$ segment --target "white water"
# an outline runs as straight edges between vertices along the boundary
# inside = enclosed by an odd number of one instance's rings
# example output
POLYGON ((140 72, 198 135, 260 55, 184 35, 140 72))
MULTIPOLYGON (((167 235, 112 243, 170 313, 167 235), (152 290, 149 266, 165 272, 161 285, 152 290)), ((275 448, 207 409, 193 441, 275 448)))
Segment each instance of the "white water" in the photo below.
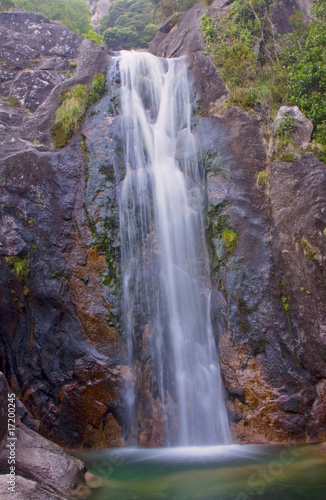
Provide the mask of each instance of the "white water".
POLYGON ((120 186, 120 216, 123 282, 123 305, 128 354, 131 373, 125 389, 126 435, 136 437, 146 410, 146 390, 150 389, 159 410, 166 445, 199 445, 229 442, 229 429, 223 400, 219 365, 210 317, 210 276, 204 224, 204 192, 203 179, 197 162, 195 141, 191 131, 191 112, 190 93, 186 65, 183 58, 166 60, 143 52, 122 52, 119 58, 121 81, 121 103, 125 144, 126 176, 120 186), (146 386, 146 376, 140 373, 140 366, 150 368, 150 387, 146 386))

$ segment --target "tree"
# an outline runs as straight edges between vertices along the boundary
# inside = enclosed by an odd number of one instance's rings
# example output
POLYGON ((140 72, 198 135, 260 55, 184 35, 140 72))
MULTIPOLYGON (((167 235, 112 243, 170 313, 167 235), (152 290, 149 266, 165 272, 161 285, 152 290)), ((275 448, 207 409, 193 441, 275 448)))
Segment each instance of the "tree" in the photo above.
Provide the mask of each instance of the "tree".
POLYGON ((293 50, 296 40, 296 33, 289 37, 291 42, 291 54, 289 58, 287 85, 289 97, 289 104, 298 105, 314 125, 314 137, 323 144, 326 145, 326 110, 325 106, 326 94, 326 34, 325 30, 326 10, 326 0, 317 0, 315 6, 315 10, 317 18, 312 24, 309 30, 301 42, 296 44, 296 50, 293 50))
POLYGON ((148 46, 158 28, 153 23, 153 16, 154 6, 150 0, 116 0, 111 6, 109 10, 108 15, 103 17, 101 21, 101 31, 103 34, 105 42, 110 49, 116 50, 136 48, 144 48, 148 46))

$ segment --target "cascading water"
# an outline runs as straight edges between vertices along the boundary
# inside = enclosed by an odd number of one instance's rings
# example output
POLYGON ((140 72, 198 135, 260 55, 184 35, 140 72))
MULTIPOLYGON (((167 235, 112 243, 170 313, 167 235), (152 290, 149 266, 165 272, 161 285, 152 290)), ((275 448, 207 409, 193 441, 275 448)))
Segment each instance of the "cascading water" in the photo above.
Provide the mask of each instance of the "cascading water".
POLYGON ((191 130, 191 104, 186 64, 183 58, 166 60, 143 52, 123 52, 118 58, 121 81, 121 102, 125 151, 126 175, 120 186, 120 217, 123 283, 123 308, 130 372, 126 377, 125 393, 126 437, 138 439, 142 431, 142 421, 148 411, 152 413, 151 425, 158 426, 164 445, 196 445, 226 443, 229 439, 228 423, 222 395, 220 372, 210 317, 210 276, 204 224, 204 192, 203 177, 197 162, 196 145, 191 130))

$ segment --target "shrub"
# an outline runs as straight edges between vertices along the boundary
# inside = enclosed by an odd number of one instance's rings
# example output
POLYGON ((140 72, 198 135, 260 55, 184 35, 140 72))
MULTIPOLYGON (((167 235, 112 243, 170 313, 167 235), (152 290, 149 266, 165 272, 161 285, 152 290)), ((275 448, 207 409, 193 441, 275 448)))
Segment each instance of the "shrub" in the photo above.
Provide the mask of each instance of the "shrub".
POLYGON ((103 43, 103 36, 95 32, 94 30, 90 29, 87 33, 82 35, 84 37, 88 39, 94 43, 98 45, 102 45, 103 43))
POLYGON ((288 137, 297 130, 297 124, 293 118, 290 114, 286 113, 285 117, 284 118, 280 123, 276 130, 275 135, 279 138, 283 138, 288 137))
POLYGON ((52 128, 52 133, 54 137, 53 143, 57 147, 63 147, 67 144, 74 134, 79 128, 85 116, 87 109, 97 101, 105 91, 105 76, 102 74, 95 75, 89 88, 85 85, 78 84, 72 89, 64 90, 61 94, 58 108, 55 115, 54 125, 52 128))

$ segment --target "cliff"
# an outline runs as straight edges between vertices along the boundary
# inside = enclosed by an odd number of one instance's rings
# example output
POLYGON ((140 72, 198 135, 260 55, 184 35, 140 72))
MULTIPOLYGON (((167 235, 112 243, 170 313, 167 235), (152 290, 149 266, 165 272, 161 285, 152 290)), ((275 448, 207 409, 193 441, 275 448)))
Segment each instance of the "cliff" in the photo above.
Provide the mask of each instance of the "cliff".
MULTIPOLYGON (((1 39, 1 93, 0 248, 0 367, 41 434, 68 448, 122 446, 121 428, 123 412, 119 392, 123 378, 128 376, 120 320, 119 231, 117 189, 124 172, 119 124, 119 100, 113 89, 89 111, 82 127, 64 149, 54 149, 50 130, 62 91, 78 83, 89 84, 96 73, 108 71, 111 61, 107 50, 71 33, 63 26, 38 15, 16 13, 0 15, 1 39)), ((187 56, 194 89, 196 112, 194 128, 199 148, 199 158, 207 177, 207 232, 211 258, 212 282, 212 311, 234 440, 250 443, 317 440, 326 438, 325 256, 325 164, 307 152, 293 162, 271 161, 263 138, 261 115, 226 106, 227 91, 222 84, 211 56, 206 55, 198 22, 207 8, 198 3, 167 33, 159 32, 151 47, 152 53, 168 57, 187 56), (237 235, 237 245, 228 249, 223 240, 223 233, 228 228, 237 235), (257 174, 269 171, 267 183, 259 184, 257 174)), ((279 9, 293 8, 284 0, 278 3, 279 9)), ((156 425, 155 418, 145 423, 150 429, 156 425)), ((209 9, 222 9, 218 0, 209 9)))

